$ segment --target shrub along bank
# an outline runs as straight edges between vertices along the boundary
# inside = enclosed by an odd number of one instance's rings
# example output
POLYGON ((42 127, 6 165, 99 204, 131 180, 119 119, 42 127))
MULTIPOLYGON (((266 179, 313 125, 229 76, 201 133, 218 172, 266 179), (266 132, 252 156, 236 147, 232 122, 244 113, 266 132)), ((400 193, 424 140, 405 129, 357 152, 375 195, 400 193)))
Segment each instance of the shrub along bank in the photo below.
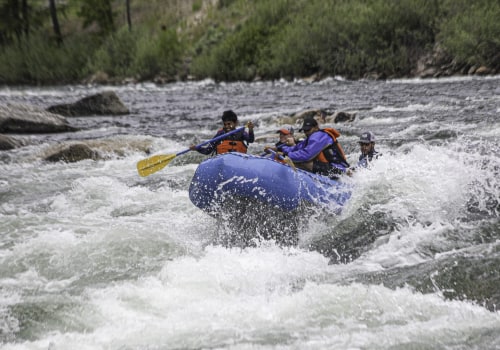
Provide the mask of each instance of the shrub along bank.
MULTIPOLYGON (((294 78, 314 75, 318 77, 339 75, 352 79, 366 77, 383 78, 500 72, 500 4, 497 0, 329 0, 235 0, 203 1, 192 1, 191 10, 179 17, 142 14, 142 18, 149 19, 135 22, 131 31, 124 22, 111 32, 67 31, 62 45, 51 39, 46 30, 2 44, 0 55, 0 84, 55 84, 80 82, 91 78, 95 81, 112 82, 151 80, 162 82, 176 80, 212 78, 219 81, 294 78)), ((150 6, 149 10, 158 12, 158 8, 150 6)), ((161 7, 162 1, 156 0, 155 4, 161 7)))

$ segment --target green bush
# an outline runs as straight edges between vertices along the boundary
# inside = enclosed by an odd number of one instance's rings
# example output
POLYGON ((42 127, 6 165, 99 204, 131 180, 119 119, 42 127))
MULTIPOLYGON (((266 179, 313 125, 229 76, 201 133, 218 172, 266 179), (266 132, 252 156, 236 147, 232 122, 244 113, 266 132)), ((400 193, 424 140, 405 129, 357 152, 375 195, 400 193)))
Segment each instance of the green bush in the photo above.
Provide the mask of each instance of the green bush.
POLYGON ((177 72, 183 50, 181 45, 174 30, 163 30, 158 34, 151 34, 150 30, 142 29, 131 32, 124 28, 108 38, 96 52, 87 69, 91 72, 102 71, 113 77, 120 78, 133 77, 141 80, 150 79, 159 74, 165 74, 173 77, 177 72))
POLYGON ((195 0, 192 5, 192 11, 194 12, 198 12, 202 7, 202 0, 195 0))
POLYGON ((180 43, 174 30, 163 30, 156 36, 143 32, 140 36, 137 43, 137 51, 133 66, 133 72, 141 79, 150 79, 157 75, 162 74, 171 77, 175 76, 179 69, 179 65, 183 51, 182 45, 180 43))
POLYGON ((238 0, 219 0, 218 3, 218 8, 220 9, 225 7, 229 7, 232 3, 236 2, 238 0))
POLYGON ((131 67, 136 55, 137 32, 129 32, 126 28, 122 28, 121 30, 107 37, 90 60, 88 66, 88 72, 95 72, 100 71, 105 72, 112 77, 128 77, 132 75, 131 67))
POLYGON ((435 34, 435 19, 438 8, 435 3, 424 0, 412 0, 390 1, 381 0, 359 1, 325 1, 321 0, 299 1, 280 0, 272 1, 256 1, 252 14, 242 27, 217 42, 209 52, 204 52, 195 59, 194 71, 199 75, 212 77, 218 80, 251 79, 257 75, 267 79, 303 76, 318 73, 332 75, 342 75, 357 78, 368 72, 378 72, 388 76, 403 75, 408 74, 415 65, 416 61, 428 48, 433 46, 435 34))
POLYGON ((434 33, 433 24, 435 10, 425 1, 414 1, 406 0, 395 2, 378 0, 367 2, 334 2, 311 1, 301 14, 296 16, 285 29, 285 33, 272 40, 271 66, 283 75, 302 76, 317 72, 334 75, 338 74, 359 78, 364 72, 377 71, 388 75, 399 74, 407 74, 420 54, 424 52, 427 46, 432 46, 434 33))
POLYGON ((0 53, 0 83, 5 84, 25 84, 30 82, 27 78, 26 66, 25 62, 22 62, 22 51, 18 48, 12 45, 7 46, 3 48, 5 49, 0 53))
MULTIPOLYGON (((161 75, 172 77, 188 73, 181 61, 191 62, 189 72, 197 78, 213 78, 217 80, 251 80, 257 77, 270 79, 302 77, 318 73, 322 75, 340 75, 355 79, 371 73, 384 77, 408 76, 423 55, 431 53, 436 43, 459 65, 485 65, 494 69, 500 69, 500 3, 496 0, 248 0, 220 0, 216 9, 210 10, 202 25, 191 26, 186 19, 177 19, 171 14, 143 14, 141 23, 134 24, 132 33, 125 27, 107 36, 91 31, 80 34, 65 34, 63 45, 57 46, 49 36, 41 34, 15 40, 14 44, 4 44, 0 53, 0 83, 64 83, 77 81, 98 71, 106 72, 110 77, 148 79, 161 75)), ((200 7, 201 1, 193 2, 193 12, 200 7)), ((51 32, 48 17, 45 31, 51 32)))
POLYGON ((83 37, 76 37, 69 41, 61 45, 57 45, 53 42, 46 40, 44 36, 40 34, 39 36, 24 37, 14 44, 6 47, 0 55, 0 82, 10 84, 53 84, 68 83, 80 80, 84 75, 84 68, 87 60, 87 56, 81 53, 94 51, 93 43, 89 40, 83 37))
POLYGON ((229 35, 210 52, 207 57, 203 56, 194 62, 193 69, 194 74, 201 77, 211 77, 217 80, 248 80, 254 78, 256 71, 256 59, 259 53, 259 47, 266 37, 263 29, 255 24, 244 26, 241 30, 229 35))
POLYGON ((494 1, 483 1, 481 2, 464 5, 463 11, 455 13, 455 15, 444 21, 440 27, 440 31, 438 38, 445 48, 459 63, 471 65, 484 65, 499 69, 500 65, 500 5, 494 1))
POLYGON ((269 40, 278 29, 282 27, 290 11, 297 7, 300 2, 287 0, 264 1, 260 0, 246 6, 252 6, 253 10, 248 20, 235 28, 233 32, 226 32, 222 30, 211 30, 201 41, 207 43, 195 51, 198 55, 194 58, 191 70, 194 75, 200 78, 210 77, 219 80, 251 80, 257 76, 268 77, 270 73, 268 68, 270 51, 269 40))

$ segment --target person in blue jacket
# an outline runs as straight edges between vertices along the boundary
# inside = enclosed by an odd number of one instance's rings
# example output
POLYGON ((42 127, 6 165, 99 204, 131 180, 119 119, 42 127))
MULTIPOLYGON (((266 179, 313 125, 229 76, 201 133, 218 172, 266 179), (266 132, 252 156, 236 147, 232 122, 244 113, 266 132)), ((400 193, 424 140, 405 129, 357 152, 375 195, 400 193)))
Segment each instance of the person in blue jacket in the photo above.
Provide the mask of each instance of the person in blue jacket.
MULTIPOLYGON (((248 144, 253 143, 255 139, 254 132, 254 125, 251 121, 247 123, 248 132, 244 131, 238 132, 229 136, 228 137, 217 142, 210 142, 205 146, 197 148, 196 145, 191 145, 190 149, 206 155, 213 154, 221 154, 229 152, 234 152, 247 153, 248 144)), ((214 137, 215 138, 231 131, 235 130, 238 123, 237 115, 231 110, 223 111, 222 117, 223 127, 219 129, 214 137)))
POLYGON ((312 117, 304 119, 303 124, 300 130, 304 132, 306 139, 293 146, 283 146, 279 149, 293 161, 297 167, 319 174, 333 178, 337 178, 338 175, 344 173, 349 166, 342 148, 336 138, 341 135, 337 130, 330 128, 320 129, 317 121, 312 117))

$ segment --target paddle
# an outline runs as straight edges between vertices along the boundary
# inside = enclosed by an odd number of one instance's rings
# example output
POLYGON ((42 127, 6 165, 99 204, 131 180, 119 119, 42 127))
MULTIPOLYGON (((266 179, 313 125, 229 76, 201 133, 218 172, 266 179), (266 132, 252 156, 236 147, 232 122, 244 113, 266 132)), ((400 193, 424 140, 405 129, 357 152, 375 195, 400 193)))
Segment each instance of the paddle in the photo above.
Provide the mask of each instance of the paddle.
MULTIPOLYGON (((141 177, 145 177, 150 175, 162 169, 170 163, 176 157, 191 151, 191 149, 187 149, 182 151, 175 154, 163 155, 156 155, 142 160, 137 163, 137 168, 138 172, 141 177)), ((221 135, 212 139, 201 143, 195 146, 197 149, 202 146, 212 142, 216 142, 225 138, 231 135, 244 130, 246 126, 243 126, 227 133, 221 135)))
MULTIPOLYGON (((295 170, 296 170, 296 167, 292 160, 288 157, 286 156, 284 157, 280 154, 271 149, 267 149, 267 152, 269 152, 279 159, 283 161, 295 170)), ((264 154, 266 154, 265 152, 264 154)))

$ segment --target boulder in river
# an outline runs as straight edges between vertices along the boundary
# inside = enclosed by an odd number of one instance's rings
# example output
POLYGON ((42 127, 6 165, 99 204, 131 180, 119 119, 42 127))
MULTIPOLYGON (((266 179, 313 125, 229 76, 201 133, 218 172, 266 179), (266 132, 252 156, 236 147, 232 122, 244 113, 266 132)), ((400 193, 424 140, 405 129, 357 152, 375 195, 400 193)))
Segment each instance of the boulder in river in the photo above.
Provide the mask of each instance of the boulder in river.
POLYGON ((71 163, 76 162, 87 159, 97 160, 99 157, 98 153, 90 148, 88 145, 81 143, 66 145, 45 158, 46 161, 55 162, 61 161, 71 163))
POLYGON ((18 140, 17 140, 11 137, 4 135, 0 134, 0 151, 3 150, 8 150, 16 148, 22 145, 21 144, 18 140))
POLYGON ((298 128, 302 125, 302 121, 306 118, 312 117, 318 121, 320 128, 324 124, 332 123, 351 122, 355 120, 356 114, 355 112, 337 111, 332 114, 325 110, 321 109, 313 109, 300 112, 293 115, 280 117, 278 120, 278 124, 289 124, 293 125, 298 128))
POLYGON ((130 113, 127 107, 124 105, 114 91, 107 91, 86 97, 73 103, 56 105, 48 107, 47 111, 68 117, 77 116, 109 115, 122 115, 130 113))
POLYGON ((68 121, 62 116, 48 112, 34 106, 19 104, 6 104, 4 105, 0 105, 0 132, 5 133, 25 133, 23 134, 29 133, 33 134, 38 133, 51 133, 72 131, 76 131, 78 129, 69 125, 68 121))

